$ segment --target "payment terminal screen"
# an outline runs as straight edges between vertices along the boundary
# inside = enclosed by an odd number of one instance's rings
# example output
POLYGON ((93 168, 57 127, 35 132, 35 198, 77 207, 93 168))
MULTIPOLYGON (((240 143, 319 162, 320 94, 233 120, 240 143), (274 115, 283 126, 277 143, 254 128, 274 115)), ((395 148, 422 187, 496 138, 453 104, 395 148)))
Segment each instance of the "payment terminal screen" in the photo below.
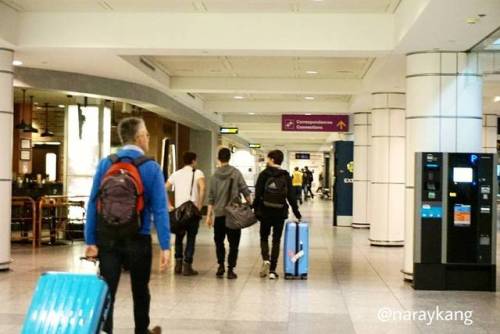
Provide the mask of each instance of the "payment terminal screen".
POLYGON ((453 181, 456 183, 471 183, 473 180, 473 170, 472 168, 460 167, 456 167, 454 168, 453 169, 453 181))
POLYGON ((470 226, 471 224, 471 207, 470 205, 462 204, 455 204, 454 209, 454 225, 457 226, 470 226))

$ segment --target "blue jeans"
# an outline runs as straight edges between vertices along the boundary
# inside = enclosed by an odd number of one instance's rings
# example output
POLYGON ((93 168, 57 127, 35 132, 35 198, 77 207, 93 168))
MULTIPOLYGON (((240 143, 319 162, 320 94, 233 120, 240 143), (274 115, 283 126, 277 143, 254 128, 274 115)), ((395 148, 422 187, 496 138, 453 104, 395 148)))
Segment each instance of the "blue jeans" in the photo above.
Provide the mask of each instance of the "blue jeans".
POLYGON ((199 226, 199 221, 195 222, 197 223, 190 224, 190 226, 185 232, 176 234, 175 245, 175 260, 183 260, 187 263, 192 264, 195 251, 196 236, 198 232, 199 226), (184 250, 183 242, 184 238, 187 234, 186 246, 184 250))

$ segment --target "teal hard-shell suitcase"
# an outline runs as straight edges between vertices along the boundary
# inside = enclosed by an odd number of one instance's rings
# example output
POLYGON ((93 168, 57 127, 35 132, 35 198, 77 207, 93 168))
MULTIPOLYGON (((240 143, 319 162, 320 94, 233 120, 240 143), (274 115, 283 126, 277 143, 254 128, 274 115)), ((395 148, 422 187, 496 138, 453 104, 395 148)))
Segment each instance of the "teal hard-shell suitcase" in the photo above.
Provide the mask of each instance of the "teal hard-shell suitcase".
POLYGON ((28 311, 26 315, 22 332, 24 334, 92 334, 99 333, 104 322, 109 304, 109 298, 108 287, 104 280, 95 274, 83 274, 48 272, 41 275, 38 282, 28 311))

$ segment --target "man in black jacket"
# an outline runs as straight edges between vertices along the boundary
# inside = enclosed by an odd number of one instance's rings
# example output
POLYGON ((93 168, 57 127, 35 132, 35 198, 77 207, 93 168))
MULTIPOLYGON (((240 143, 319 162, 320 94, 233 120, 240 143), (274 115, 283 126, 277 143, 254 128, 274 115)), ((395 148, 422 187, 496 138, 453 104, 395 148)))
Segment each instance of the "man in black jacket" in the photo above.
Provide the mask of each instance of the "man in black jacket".
POLYGON ((288 216, 288 209, 290 205, 296 218, 301 220, 301 215, 298 209, 295 193, 289 173, 280 167, 284 157, 282 151, 275 150, 268 153, 267 168, 260 173, 256 184, 254 206, 257 217, 261 223, 260 228, 261 251, 263 262, 262 268, 260 274, 261 277, 269 276, 270 279, 278 279, 276 271, 280 248, 280 242, 283 231, 284 223, 288 216), (269 254, 269 247, 268 240, 272 229, 272 246, 271 257, 269 254))

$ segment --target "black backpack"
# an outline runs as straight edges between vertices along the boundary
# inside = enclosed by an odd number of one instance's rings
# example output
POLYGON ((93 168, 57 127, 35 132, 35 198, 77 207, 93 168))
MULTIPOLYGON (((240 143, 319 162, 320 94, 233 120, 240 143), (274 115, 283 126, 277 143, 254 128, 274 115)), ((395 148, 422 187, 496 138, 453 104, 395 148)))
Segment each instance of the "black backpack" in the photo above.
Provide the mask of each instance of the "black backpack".
POLYGON ((286 206, 286 202, 288 191, 288 182, 287 178, 285 174, 281 174, 276 176, 270 176, 267 180, 264 187, 263 199, 263 203, 264 207, 269 208, 278 209, 282 209, 286 206))

